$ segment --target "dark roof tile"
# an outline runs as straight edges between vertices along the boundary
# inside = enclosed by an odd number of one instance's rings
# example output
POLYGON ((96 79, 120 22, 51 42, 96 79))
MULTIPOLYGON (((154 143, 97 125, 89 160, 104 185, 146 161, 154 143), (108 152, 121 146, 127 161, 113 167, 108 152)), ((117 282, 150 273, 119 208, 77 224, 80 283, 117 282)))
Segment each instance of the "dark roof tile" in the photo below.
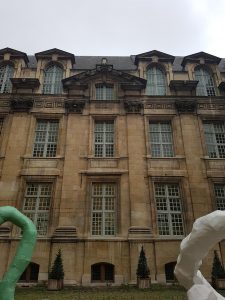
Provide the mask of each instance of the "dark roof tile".
MULTIPOLYGON (((101 64, 102 58, 106 58, 108 63, 108 64, 112 64, 114 68, 118 70, 131 71, 135 71, 137 68, 135 64, 134 63, 135 59, 135 55, 130 55, 132 56, 76 56, 76 64, 72 65, 75 70, 83 70, 94 69, 96 66, 96 64, 101 64)), ((178 72, 183 70, 182 64, 183 58, 182 56, 176 56, 173 65, 173 71, 178 72)), ((32 68, 36 68, 37 64, 37 62, 35 56, 28 56, 29 61, 28 66, 28 67, 32 68)), ((225 57, 223 60, 222 58, 219 64, 219 68, 221 72, 225 72, 225 57)))

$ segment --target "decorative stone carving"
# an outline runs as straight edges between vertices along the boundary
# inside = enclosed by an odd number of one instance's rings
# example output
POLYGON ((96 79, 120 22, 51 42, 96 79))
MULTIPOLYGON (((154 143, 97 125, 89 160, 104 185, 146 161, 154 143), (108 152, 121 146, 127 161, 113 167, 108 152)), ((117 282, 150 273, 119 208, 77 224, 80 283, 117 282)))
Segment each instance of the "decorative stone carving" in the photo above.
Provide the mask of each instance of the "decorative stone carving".
POLYGON ((125 101, 124 103, 124 107, 127 113, 141 113, 141 111, 143 108, 143 103, 139 101, 133 100, 131 101, 125 101))
POLYGON ((83 109, 85 105, 85 101, 83 100, 66 100, 65 102, 65 106, 67 113, 82 113, 83 111, 83 109))
POLYGON ((10 103, 11 109, 14 112, 29 112, 30 110, 33 106, 33 99, 20 99, 16 98, 18 99, 12 99, 10 103))
POLYGON ((175 101, 175 106, 179 114, 180 113, 195 113, 196 111, 197 105, 196 101, 188 100, 179 100, 175 101))

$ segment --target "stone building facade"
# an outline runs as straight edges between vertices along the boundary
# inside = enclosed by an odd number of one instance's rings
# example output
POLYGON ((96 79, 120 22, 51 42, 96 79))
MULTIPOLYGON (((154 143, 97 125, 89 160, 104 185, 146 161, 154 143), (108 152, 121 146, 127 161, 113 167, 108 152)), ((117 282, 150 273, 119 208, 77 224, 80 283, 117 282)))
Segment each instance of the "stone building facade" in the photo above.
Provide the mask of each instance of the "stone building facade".
MULTIPOLYGON (((79 56, 57 49, 46 50, 31 56, 13 49, 0 49, 0 122, 1 126, 0 147, 0 205, 14 205, 33 220, 38 230, 38 239, 32 262, 20 279, 24 282, 46 281, 49 269, 58 249, 62 250, 66 284, 97 285, 135 283, 138 257, 142 244, 145 250, 153 282, 164 282, 173 280, 172 272, 182 238, 189 233, 195 219, 216 209, 225 209, 225 60, 203 52, 181 57, 175 57, 155 50, 127 57, 91 57, 79 56)), ((21 234, 18 228, 7 223, 0 226, 0 277, 4 274, 16 250, 21 234)), ((213 255, 211 251, 203 263, 202 270, 206 277, 210 276, 213 255)), ((225 257, 225 248, 223 242, 215 246, 224 261, 225 257)))

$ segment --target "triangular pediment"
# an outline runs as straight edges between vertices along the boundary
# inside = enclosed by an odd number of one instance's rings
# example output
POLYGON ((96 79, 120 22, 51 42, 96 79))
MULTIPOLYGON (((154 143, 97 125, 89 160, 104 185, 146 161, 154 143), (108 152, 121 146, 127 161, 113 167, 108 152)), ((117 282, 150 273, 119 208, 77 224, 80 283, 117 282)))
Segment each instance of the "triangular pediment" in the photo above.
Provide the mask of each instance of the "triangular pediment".
POLYGON ((184 57, 182 62, 182 66, 185 66, 187 62, 195 63, 196 62, 200 62, 201 59, 204 59, 205 63, 212 64, 219 64, 221 60, 222 59, 218 57, 201 51, 202 52, 195 53, 184 57))
POLYGON ((65 58, 71 59, 71 60, 74 65, 75 61, 75 57, 74 54, 55 48, 54 48, 44 51, 36 53, 35 56, 37 60, 40 58, 51 58, 53 54, 57 54, 60 60, 60 58, 63 59, 67 59, 65 58))
POLYGON ((173 62, 175 58, 175 57, 169 54, 161 52, 157 50, 153 50, 151 51, 139 54, 135 56, 135 63, 136 65, 139 61, 140 60, 145 60, 152 61, 153 56, 154 57, 158 57, 158 61, 163 62, 173 62))
POLYGON ((127 87, 127 88, 131 87, 139 89, 145 88, 146 84, 146 80, 142 78, 114 69, 112 65, 96 65, 96 68, 72 76, 62 80, 64 88, 69 89, 70 89, 76 86, 83 86, 89 82, 90 81, 97 77, 111 78, 116 81, 120 83, 124 88, 127 87))
POLYGON ((28 61, 29 61, 26 53, 20 51, 7 47, 6 48, 0 49, 0 59, 3 59, 4 55, 5 54, 9 53, 12 59, 21 58, 23 58, 26 63, 28 63, 28 61))

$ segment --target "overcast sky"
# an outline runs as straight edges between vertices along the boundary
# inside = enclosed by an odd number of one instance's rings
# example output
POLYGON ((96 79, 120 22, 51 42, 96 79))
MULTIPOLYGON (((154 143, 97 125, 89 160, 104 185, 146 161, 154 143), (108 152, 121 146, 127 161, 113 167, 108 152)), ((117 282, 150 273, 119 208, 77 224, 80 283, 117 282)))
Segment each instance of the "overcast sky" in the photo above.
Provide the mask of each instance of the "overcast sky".
POLYGON ((142 53, 154 49, 174 55, 188 55, 196 52, 203 51, 225 58, 225 0, 63 0, 0 0, 1 15, 0 20, 0 48, 9 47, 31 54, 55 47, 79 55, 126 55, 142 53))

